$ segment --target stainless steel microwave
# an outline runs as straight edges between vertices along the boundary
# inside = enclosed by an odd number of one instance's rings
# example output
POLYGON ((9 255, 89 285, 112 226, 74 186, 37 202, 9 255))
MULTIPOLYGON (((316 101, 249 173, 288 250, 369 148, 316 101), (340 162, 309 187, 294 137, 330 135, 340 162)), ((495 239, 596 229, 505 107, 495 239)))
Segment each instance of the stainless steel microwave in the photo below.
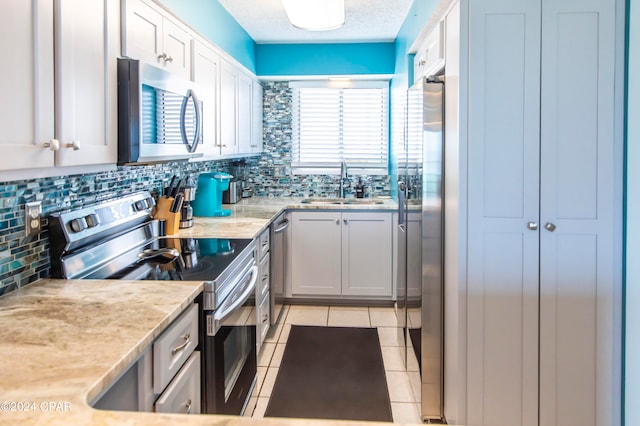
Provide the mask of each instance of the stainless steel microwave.
POLYGON ((128 58, 118 58, 118 164, 152 163, 174 160, 185 160, 203 155, 203 137, 202 133, 203 105, 197 95, 197 84, 153 66, 128 58))

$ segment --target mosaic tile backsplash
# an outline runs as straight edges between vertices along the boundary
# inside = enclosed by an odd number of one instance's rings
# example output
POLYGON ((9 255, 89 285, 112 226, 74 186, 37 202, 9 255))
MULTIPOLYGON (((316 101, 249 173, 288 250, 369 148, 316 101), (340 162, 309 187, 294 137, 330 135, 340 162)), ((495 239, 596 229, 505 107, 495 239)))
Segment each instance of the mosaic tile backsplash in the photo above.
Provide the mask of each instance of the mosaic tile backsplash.
MULTIPOLYGON (((116 171, 6 182, 0 182, 0 296, 38 279, 48 277, 50 266, 48 233, 46 229, 47 216, 59 211, 78 208, 147 189, 156 197, 174 174, 182 177, 208 171, 226 171, 236 176, 245 178, 257 196, 335 196, 339 187, 339 177, 335 175, 291 175, 291 92, 287 82, 265 82, 264 99, 264 153, 260 156, 243 159, 194 163, 179 162, 144 166, 130 166, 118 167, 116 171), (25 202, 41 201, 43 209, 43 231, 38 235, 25 238, 24 210, 25 202)), ((387 176, 353 176, 352 184, 360 177, 369 196, 389 195, 390 180, 387 176)))
MULTIPOLYGON (((246 169, 247 182, 254 188, 254 194, 261 196, 272 194, 276 196, 336 196, 339 192, 339 175, 291 175, 292 152, 292 92, 288 82, 265 82, 264 87, 264 119, 263 123, 264 149, 262 156, 247 160, 246 169)), ((347 196, 354 196, 354 187, 360 177, 365 188, 365 194, 371 197, 378 196, 386 196, 390 194, 390 176, 377 176, 357 175, 350 169, 351 181, 351 187, 347 192, 347 196)))

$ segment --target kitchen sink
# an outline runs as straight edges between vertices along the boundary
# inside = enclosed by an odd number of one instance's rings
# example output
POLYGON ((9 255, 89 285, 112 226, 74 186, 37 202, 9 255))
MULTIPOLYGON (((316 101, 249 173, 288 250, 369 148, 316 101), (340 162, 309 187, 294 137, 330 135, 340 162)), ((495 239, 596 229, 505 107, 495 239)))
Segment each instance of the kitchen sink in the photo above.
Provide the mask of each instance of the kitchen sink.
POLYGON ((321 197, 315 198, 309 197, 311 198, 304 198, 300 203, 307 204, 333 204, 337 205, 348 204, 378 205, 383 204, 383 200, 377 199, 359 198, 339 198, 321 197))

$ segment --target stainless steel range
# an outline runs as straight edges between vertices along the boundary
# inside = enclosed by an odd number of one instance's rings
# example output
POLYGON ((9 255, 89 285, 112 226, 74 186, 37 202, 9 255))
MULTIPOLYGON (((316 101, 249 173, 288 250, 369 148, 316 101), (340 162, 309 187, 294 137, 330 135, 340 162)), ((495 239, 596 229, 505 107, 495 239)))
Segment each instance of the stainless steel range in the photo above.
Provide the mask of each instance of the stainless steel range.
POLYGON ((204 413, 219 414, 244 414, 256 380, 256 354, 255 287, 258 274, 255 257, 255 242, 250 239, 190 238, 164 238, 159 235, 158 221, 152 219, 151 215, 155 202, 149 193, 143 192, 77 210, 55 214, 49 220, 49 226, 52 278, 82 279, 173 280, 198 281, 204 282, 204 292, 199 300, 201 308, 199 349, 202 354, 202 408, 204 413))

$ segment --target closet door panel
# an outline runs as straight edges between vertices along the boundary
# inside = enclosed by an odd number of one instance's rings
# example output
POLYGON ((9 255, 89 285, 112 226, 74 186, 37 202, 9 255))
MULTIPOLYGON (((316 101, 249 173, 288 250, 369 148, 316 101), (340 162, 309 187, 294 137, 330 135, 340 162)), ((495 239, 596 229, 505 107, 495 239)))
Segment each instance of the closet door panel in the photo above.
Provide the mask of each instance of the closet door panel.
POLYGON ((619 371, 615 372, 614 307, 619 266, 615 256, 616 215, 620 212, 621 201, 616 191, 617 150, 614 125, 615 37, 615 0, 542 0, 541 135, 541 225, 552 224, 555 228, 541 230, 540 243, 540 424, 549 425, 579 424, 584 425, 615 424, 616 403, 611 399, 616 392, 619 371))
POLYGON ((469 44, 468 214, 467 349, 468 358, 467 423, 477 425, 538 425, 538 245, 539 231, 528 229, 528 222, 537 223, 539 214, 539 111, 540 5, 526 0, 486 0, 469 2, 470 35, 469 44))

